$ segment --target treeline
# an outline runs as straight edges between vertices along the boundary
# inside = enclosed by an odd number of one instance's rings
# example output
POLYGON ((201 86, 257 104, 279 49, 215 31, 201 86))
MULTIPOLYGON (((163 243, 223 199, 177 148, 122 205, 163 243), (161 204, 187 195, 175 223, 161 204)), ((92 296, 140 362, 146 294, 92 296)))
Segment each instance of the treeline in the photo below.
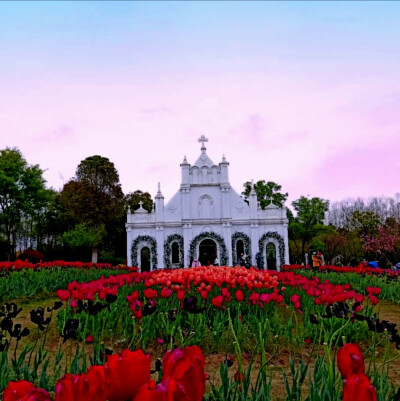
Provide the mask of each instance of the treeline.
MULTIPOLYGON (((327 263, 341 265, 357 265, 364 260, 371 261, 378 261, 380 267, 385 268, 400 262, 400 193, 392 197, 374 197, 367 199, 348 199, 330 204, 329 200, 317 197, 309 198, 303 196, 293 202, 287 210, 287 216, 289 220, 289 240, 290 262, 297 264, 305 263, 305 253, 310 255, 314 251, 322 251, 327 263)), ((273 182, 267 182, 261 180, 254 184, 260 207, 265 208, 271 203, 281 207, 287 199, 288 193, 281 193, 281 186, 273 182)), ((245 200, 250 193, 251 182, 246 182, 242 194, 245 200)))
MULTIPOLYGON (((124 263, 126 256, 126 237, 125 224, 128 207, 133 211, 139 207, 139 202, 143 201, 143 207, 149 211, 153 209, 153 201, 150 194, 139 190, 125 195, 122 191, 118 173, 114 165, 109 159, 97 155, 89 157, 79 163, 74 177, 59 191, 46 187, 42 169, 37 165, 29 165, 17 148, 7 148, 0 151, 0 260, 13 260, 17 257, 33 261, 62 259, 87 261, 94 260, 116 263, 124 263)), ((289 246, 291 263, 304 263, 306 253, 322 251, 327 262, 332 264, 355 265, 364 259, 379 261, 381 268, 400 261, 400 193, 392 197, 376 197, 368 199, 348 199, 330 204, 329 200, 316 197, 310 198, 303 196, 291 203, 287 210, 289 222, 289 246)), ((265 208, 271 203, 281 207, 287 200, 288 194, 282 192, 280 185, 270 181, 260 180, 254 184, 260 208, 265 208)), ((245 182, 242 196, 246 200, 250 193, 252 186, 250 182, 245 182)))
POLYGON ((152 209, 153 202, 149 193, 137 191, 125 195, 122 191, 117 170, 109 159, 99 156, 88 157, 78 165, 75 176, 63 186, 60 192, 46 187, 42 169, 37 165, 29 165, 17 148, 7 148, 0 151, 0 260, 12 260, 17 257, 33 261, 62 259, 67 260, 80 260, 85 261, 97 258, 97 253, 100 249, 100 261, 108 261, 114 263, 123 263, 126 256, 126 236, 125 225, 127 208, 138 209, 140 200, 148 211, 152 209))

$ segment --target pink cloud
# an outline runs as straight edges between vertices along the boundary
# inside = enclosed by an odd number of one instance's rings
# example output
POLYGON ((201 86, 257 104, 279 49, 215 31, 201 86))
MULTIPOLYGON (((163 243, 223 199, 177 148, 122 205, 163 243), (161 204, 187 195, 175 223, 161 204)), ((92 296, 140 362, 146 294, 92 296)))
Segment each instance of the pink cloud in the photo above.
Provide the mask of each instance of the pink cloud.
POLYGON ((400 170, 400 160, 399 156, 400 142, 400 132, 398 137, 394 139, 380 142, 360 144, 360 147, 347 148, 337 152, 323 162, 318 170, 316 170, 315 181, 321 192, 329 193, 337 198, 338 194, 353 196, 359 195, 364 197, 383 194, 390 195, 398 191, 398 181, 395 172, 400 170))
POLYGON ((51 142, 60 142, 65 141, 69 139, 75 135, 75 131, 71 127, 64 125, 62 125, 48 132, 39 135, 34 138, 34 142, 44 142, 42 143, 51 142))
POLYGON ((230 130, 229 135, 231 140, 233 138, 239 142, 244 142, 251 145, 258 146, 265 143, 265 140, 268 135, 267 130, 267 125, 265 120, 259 113, 253 114, 247 117, 247 119, 238 126, 230 130))

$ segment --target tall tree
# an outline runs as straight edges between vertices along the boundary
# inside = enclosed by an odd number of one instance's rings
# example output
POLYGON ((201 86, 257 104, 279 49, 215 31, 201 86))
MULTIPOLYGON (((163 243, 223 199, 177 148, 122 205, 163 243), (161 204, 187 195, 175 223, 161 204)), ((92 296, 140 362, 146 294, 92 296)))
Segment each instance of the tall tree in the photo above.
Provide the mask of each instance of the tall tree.
POLYGON ((350 219, 350 227, 355 230, 361 235, 371 235, 377 233, 379 227, 381 222, 380 217, 374 212, 370 210, 364 211, 360 211, 356 210, 351 214, 350 219))
POLYGON ((148 192, 144 192, 140 190, 137 190, 132 193, 129 193, 126 197, 126 202, 127 206, 129 206, 132 212, 136 210, 140 207, 140 202, 143 202, 143 206, 141 206, 149 212, 151 212, 153 207, 153 201, 150 194, 148 192))
MULTIPOLYGON (((260 203, 261 208, 265 209, 268 205, 273 204, 279 207, 282 207, 288 196, 288 193, 282 193, 281 190, 282 189, 281 185, 271 181, 259 180, 254 186, 255 191, 257 195, 257 198, 260 203)), ((248 181, 243 184, 245 189, 242 193, 246 201, 250 195, 252 182, 248 181)))
POLYGON ((7 245, 6 258, 15 257, 18 232, 21 228, 24 222, 31 219, 32 228, 46 201, 45 181, 42 175, 43 172, 38 165, 29 165, 23 157, 20 151, 16 148, 7 148, 0 151, 0 229, 5 235, 7 245))
MULTIPOLYGON (((119 175, 113 163, 107 158, 96 155, 87 158, 78 165, 76 172, 76 177, 65 185, 60 195, 60 202, 64 211, 64 215, 73 230, 76 226, 82 224, 92 229, 95 233, 107 233, 101 236, 101 241, 94 241, 93 243, 102 244, 103 247, 109 244, 110 239, 124 232, 124 222, 123 217, 125 213, 124 206, 125 199, 119 181, 119 175), (100 228, 104 226, 104 231, 100 228)), ((92 261, 97 262, 97 245, 93 245, 92 254, 92 261)), ((82 232, 82 230, 77 226, 78 232, 82 232)))
POLYGON ((301 255, 304 257, 306 247, 317 234, 323 230, 324 225, 325 214, 329 208, 329 201, 318 197, 309 198, 302 196, 297 200, 292 202, 293 207, 297 213, 297 215, 294 220, 289 226, 289 236, 294 240, 300 240, 301 244, 301 255))

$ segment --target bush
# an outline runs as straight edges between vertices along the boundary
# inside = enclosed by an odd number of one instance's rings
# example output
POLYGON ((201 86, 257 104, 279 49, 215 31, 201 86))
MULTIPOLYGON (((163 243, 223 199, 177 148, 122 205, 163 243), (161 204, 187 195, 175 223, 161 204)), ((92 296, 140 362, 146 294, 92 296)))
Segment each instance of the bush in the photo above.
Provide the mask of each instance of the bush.
POLYGON ((112 265, 113 266, 121 265, 122 264, 126 264, 126 260, 125 258, 121 258, 110 256, 105 256, 103 257, 98 257, 98 263, 108 263, 112 265))
POLYGON ((45 258, 44 254, 38 251, 31 248, 28 248, 18 255, 18 259, 23 260, 27 260, 32 263, 37 263, 44 260, 45 258))

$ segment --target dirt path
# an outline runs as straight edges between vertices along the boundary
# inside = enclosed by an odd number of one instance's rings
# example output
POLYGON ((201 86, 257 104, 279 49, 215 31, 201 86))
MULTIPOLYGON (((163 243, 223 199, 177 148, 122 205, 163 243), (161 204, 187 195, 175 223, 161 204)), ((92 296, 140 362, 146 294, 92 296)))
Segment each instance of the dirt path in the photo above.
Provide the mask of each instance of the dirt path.
POLYGON ((391 302, 384 300, 379 300, 377 311, 381 320, 387 320, 398 325, 400 331, 400 305, 395 304, 391 302))

